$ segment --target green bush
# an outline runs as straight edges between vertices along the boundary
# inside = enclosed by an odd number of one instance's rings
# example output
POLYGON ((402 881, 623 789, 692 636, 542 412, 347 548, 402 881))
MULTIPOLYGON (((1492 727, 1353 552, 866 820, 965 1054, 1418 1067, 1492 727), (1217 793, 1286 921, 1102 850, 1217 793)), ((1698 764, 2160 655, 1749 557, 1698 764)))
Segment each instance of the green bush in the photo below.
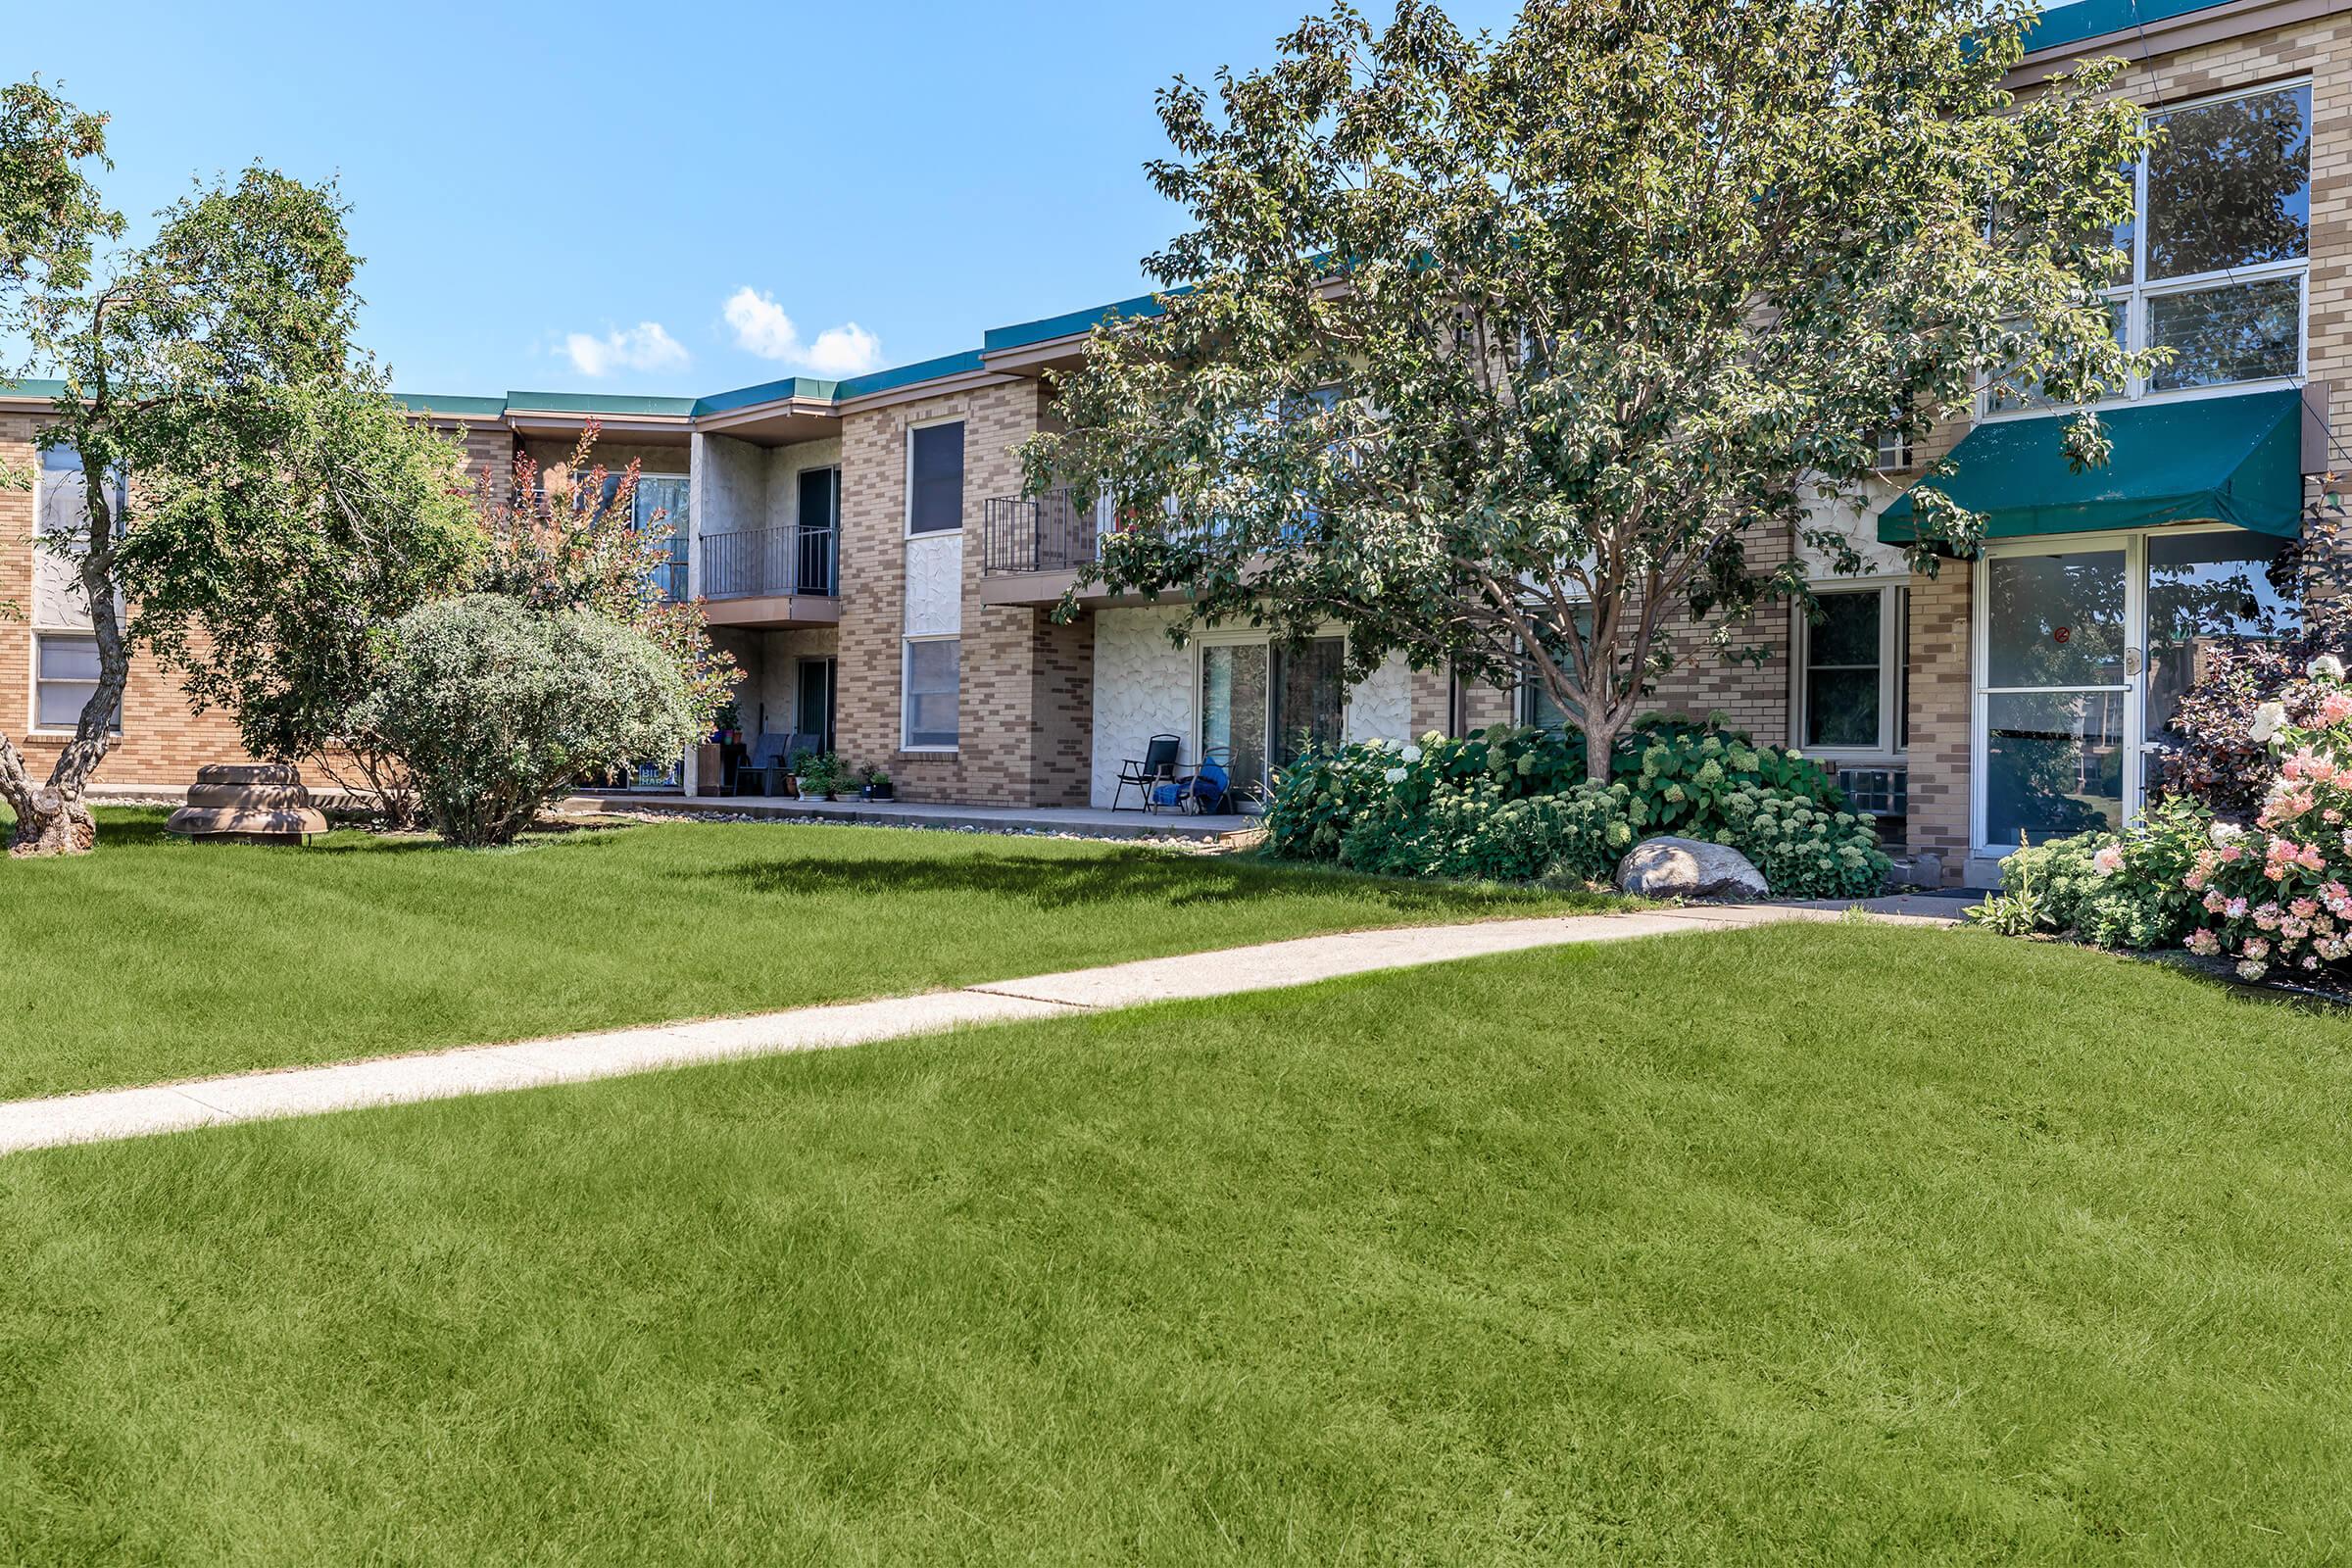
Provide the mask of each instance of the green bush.
POLYGON ((2154 807, 2125 835, 2102 830, 2022 847, 2001 862, 2002 894, 1968 911, 1976 921, 2005 935, 2059 934, 2105 948, 2140 950, 2178 945, 2198 922, 2197 895, 2187 878, 2200 851, 2207 848, 2211 813, 2194 800, 2175 797, 2154 807))
POLYGON ((1639 726, 1618 749, 1606 788, 1587 781, 1582 737, 1501 725, 1459 740, 1431 735, 1418 744, 1366 743, 1311 753, 1279 776, 1266 817, 1271 853, 1398 875, 1528 880, 1548 876, 1604 881, 1637 839, 1671 832, 1730 845, 1751 856, 1775 890, 1805 897, 1860 896, 1879 891, 1887 867, 1871 821, 1848 811, 1830 772, 1798 754, 1754 745, 1738 732, 1679 719, 1650 719, 1639 726))
POLYGON ((528 826, 539 809, 588 771, 676 756, 700 731, 678 666, 641 633, 582 612, 538 612, 508 597, 476 595, 426 605, 403 616, 382 634, 378 682, 363 705, 364 722, 386 740, 416 777, 421 803, 439 834, 453 843, 474 847, 507 843, 528 826))
POLYGON ((1870 896, 1884 889, 1890 862, 1879 848, 1875 824, 1865 815, 1827 808, 1805 794, 1790 794, 1748 783, 1723 797, 1717 805, 1723 820, 1694 835, 1735 848, 1755 864, 1774 893, 1792 898, 1830 899, 1870 896))

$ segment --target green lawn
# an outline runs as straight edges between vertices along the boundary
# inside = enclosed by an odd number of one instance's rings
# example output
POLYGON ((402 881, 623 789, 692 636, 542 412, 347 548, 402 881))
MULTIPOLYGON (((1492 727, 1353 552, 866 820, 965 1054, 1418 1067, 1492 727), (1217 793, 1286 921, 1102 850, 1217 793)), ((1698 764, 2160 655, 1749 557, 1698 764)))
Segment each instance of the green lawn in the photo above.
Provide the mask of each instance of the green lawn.
POLYGON ((545 1091, 0 1159, 0 1559, 13 1562, 1366 1561, 2337 1561, 2352 1539, 2352 1032, 2340 1016, 2244 1001, 2173 973, 2075 950, 1842 923, 1552 951, 1278 993, 545 1091))
POLYGON ((191 845, 161 833, 162 811, 108 810, 95 857, 0 865, 0 1099, 598 1028, 860 999, 1340 929, 1555 911, 1603 900, 1401 882, 1144 847, 860 827, 686 823, 569 833, 488 854, 345 831, 309 850, 191 845))

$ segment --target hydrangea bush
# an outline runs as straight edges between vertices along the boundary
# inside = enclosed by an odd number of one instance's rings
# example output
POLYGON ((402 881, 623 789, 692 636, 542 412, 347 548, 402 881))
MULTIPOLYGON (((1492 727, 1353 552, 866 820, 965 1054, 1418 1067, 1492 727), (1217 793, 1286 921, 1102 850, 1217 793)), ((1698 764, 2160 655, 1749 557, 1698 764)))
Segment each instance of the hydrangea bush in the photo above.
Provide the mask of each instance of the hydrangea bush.
POLYGON ((2251 735, 2275 760, 2274 774, 2251 826, 2216 822, 2183 877, 2184 888, 2198 900, 2199 925, 2186 939, 2192 952, 2232 957, 2242 978, 2261 979, 2279 968, 2304 977, 2352 958, 2352 689, 2339 659, 2323 655, 2308 666, 2307 677, 2258 709, 2251 735))
POLYGON ((1606 788, 1586 780, 1581 738, 1519 726, 1496 726, 1462 740, 1433 734, 1403 746, 1378 741, 1311 752, 1280 775, 1265 818, 1272 853, 1392 874, 1515 880, 1605 881, 1627 850, 1643 837, 1672 833, 1725 843, 1750 856, 1775 890, 1801 897, 1865 896, 1882 888, 1888 867, 1870 818, 1848 811, 1831 773, 1807 758, 1751 744, 1744 735, 1684 720, 1658 718, 1638 729, 1618 751, 1606 788))
POLYGON ((2184 946, 2197 955, 2227 958, 2247 981, 2285 975, 2303 980, 2352 971, 2352 684, 2339 658, 2325 654, 2310 661, 2296 680, 2270 684, 2273 695, 2254 707, 2237 749, 2261 759, 2260 764, 2231 762, 2230 794, 2256 793, 2251 823, 2217 815, 2201 798, 2181 793, 2162 802, 2127 832, 2087 834, 2023 849, 2003 861, 2003 894, 1971 913, 2006 934, 2060 934, 2110 947, 2184 946))

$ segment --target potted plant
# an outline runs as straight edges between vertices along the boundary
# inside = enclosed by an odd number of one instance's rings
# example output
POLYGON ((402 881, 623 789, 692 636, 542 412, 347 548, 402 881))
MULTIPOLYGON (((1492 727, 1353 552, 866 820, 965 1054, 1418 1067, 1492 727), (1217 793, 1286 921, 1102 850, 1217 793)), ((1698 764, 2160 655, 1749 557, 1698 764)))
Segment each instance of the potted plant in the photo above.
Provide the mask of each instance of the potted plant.
POLYGON ((803 801, 835 799, 843 778, 841 765, 832 752, 812 753, 803 752, 796 759, 798 798, 803 801))
POLYGON ((895 801, 895 787, 887 771, 878 764, 863 770, 859 795, 861 799, 872 801, 895 801))

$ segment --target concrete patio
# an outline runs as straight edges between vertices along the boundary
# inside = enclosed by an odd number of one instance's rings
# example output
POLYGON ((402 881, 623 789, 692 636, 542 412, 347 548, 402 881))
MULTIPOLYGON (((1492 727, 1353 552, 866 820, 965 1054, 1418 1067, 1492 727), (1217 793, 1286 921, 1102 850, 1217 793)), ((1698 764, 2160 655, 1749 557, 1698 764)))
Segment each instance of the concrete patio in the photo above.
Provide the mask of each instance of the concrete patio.
POLYGON ((814 801, 757 796, 685 796, 675 792, 582 792, 569 797, 561 808, 567 815, 606 812, 721 813, 760 818, 1008 833, 1035 832, 1101 838, 1171 838, 1204 842, 1232 841, 1258 832, 1260 818, 1250 814, 1193 815, 1175 811, 1111 810, 1092 808, 1050 808, 858 800, 814 801))

